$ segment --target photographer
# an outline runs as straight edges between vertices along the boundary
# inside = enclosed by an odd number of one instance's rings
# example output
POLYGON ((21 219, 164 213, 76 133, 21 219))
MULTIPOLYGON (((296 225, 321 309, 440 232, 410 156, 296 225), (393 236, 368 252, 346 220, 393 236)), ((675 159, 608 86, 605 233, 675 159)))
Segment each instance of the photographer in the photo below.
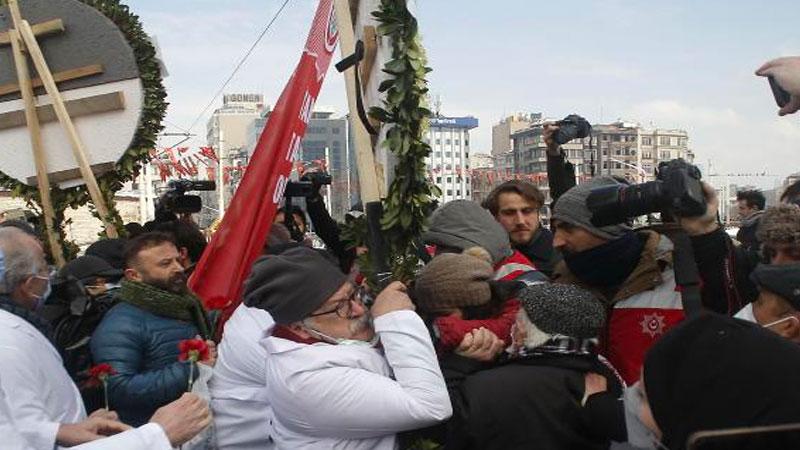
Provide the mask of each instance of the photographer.
MULTIPOLYGON (((609 313, 606 327, 604 347, 606 355, 628 383, 637 380, 645 351, 667 330, 683 319, 684 314, 680 295, 676 290, 673 244, 668 237, 652 230, 633 231, 624 221, 604 226, 594 226, 592 212, 587 205, 587 200, 594 189, 612 189, 623 187, 611 177, 599 177, 566 191, 555 205, 551 222, 555 231, 554 246, 564 254, 564 261, 555 268, 554 281, 558 283, 576 284, 592 291, 603 301, 609 313)), ((690 238, 702 283, 702 303, 705 308, 730 315, 755 297, 755 291, 747 280, 753 262, 744 251, 735 247, 716 221, 717 199, 713 189, 703 184, 705 199, 705 214, 679 219, 680 227, 690 238)))
POLYGON ((349 273, 357 257, 356 251, 353 247, 348 249, 340 237, 341 232, 339 226, 326 209, 320 190, 322 186, 323 177, 315 176, 318 172, 311 172, 303 176, 302 180, 311 182, 312 187, 310 196, 306 198, 306 203, 307 211, 315 232, 319 238, 323 241, 328 251, 338 259, 340 268, 344 273, 349 273))

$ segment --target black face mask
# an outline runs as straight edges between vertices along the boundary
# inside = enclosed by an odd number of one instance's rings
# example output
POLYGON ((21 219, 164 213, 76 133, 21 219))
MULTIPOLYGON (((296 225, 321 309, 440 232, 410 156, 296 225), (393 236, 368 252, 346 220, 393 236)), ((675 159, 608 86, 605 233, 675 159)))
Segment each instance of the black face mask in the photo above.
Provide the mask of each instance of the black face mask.
POLYGON ((621 285, 635 268, 639 262, 644 244, 640 240, 634 232, 628 232, 619 238, 582 252, 564 254, 564 260, 567 266, 576 277, 590 286, 611 287, 621 285))

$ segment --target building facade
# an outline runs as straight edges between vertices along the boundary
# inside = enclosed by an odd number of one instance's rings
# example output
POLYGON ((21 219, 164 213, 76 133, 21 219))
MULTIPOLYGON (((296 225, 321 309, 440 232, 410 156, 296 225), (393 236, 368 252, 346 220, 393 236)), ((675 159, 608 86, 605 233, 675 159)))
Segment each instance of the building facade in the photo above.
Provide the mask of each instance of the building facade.
POLYGON ((470 171, 470 140, 469 131, 478 126, 478 119, 473 117, 448 117, 438 116, 430 119, 427 141, 431 147, 431 154, 425 160, 429 175, 442 194, 438 199, 441 204, 456 199, 472 199, 472 191, 470 171))
POLYGON ((528 114, 522 113, 519 113, 505 118, 492 127, 492 144, 491 155, 496 156, 511 151, 513 147, 511 136, 515 133, 530 126, 533 123, 541 120, 541 113, 528 114))
MULTIPOLYGON (((321 193, 325 199, 328 209, 334 219, 342 220, 345 214, 359 199, 357 181, 353 180, 355 168, 355 155, 351 152, 349 123, 347 117, 334 117, 335 111, 313 111, 307 126, 305 135, 301 142, 301 149, 300 161, 305 167, 318 169, 324 167, 331 176, 332 180, 331 185, 322 188, 321 193)), ((246 147, 250 156, 254 151, 257 141, 263 130, 269 117, 269 111, 265 111, 260 117, 252 122, 248 133, 249 141, 246 147)), ((293 203, 300 205, 304 204, 300 198, 293 203)))

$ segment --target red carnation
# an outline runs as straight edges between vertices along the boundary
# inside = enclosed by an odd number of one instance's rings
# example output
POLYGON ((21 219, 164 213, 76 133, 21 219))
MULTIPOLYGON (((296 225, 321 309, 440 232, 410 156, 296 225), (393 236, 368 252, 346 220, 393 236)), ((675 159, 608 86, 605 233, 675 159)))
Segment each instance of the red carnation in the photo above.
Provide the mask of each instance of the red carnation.
POLYGON ((178 347, 180 352, 179 357, 179 361, 190 361, 190 369, 188 381, 188 388, 187 392, 191 392, 194 379, 195 364, 199 361, 205 361, 211 358, 207 343, 202 339, 197 338, 193 339, 183 340, 179 342, 178 347))
POLYGON ((106 382, 109 376, 117 374, 117 373, 110 364, 106 363, 102 363, 91 367, 88 372, 89 378, 85 384, 89 387, 95 387, 100 385, 106 382))
POLYGON ((207 343, 202 339, 197 338, 195 339, 189 339, 180 341, 178 345, 180 353, 179 356, 179 361, 188 361, 195 362, 208 360, 210 355, 207 343))
POLYGON ((101 385, 103 386, 104 394, 104 399, 105 409, 109 411, 108 390, 108 378, 112 375, 117 374, 116 370, 108 363, 101 363, 90 368, 88 372, 89 374, 89 378, 86 383, 86 387, 95 387, 101 385))

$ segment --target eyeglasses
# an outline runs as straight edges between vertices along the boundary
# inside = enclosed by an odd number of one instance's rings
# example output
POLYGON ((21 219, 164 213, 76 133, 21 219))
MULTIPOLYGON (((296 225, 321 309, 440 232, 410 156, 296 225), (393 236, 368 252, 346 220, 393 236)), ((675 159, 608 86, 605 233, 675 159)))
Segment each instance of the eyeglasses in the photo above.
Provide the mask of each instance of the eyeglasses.
POLYGON ((311 314, 307 317, 314 317, 336 313, 338 317, 345 319, 351 319, 352 315, 353 303, 355 302, 363 306, 362 298, 363 300, 366 296, 365 288, 362 286, 355 286, 352 294, 345 299, 340 300, 335 307, 329 310, 317 313, 311 314))

